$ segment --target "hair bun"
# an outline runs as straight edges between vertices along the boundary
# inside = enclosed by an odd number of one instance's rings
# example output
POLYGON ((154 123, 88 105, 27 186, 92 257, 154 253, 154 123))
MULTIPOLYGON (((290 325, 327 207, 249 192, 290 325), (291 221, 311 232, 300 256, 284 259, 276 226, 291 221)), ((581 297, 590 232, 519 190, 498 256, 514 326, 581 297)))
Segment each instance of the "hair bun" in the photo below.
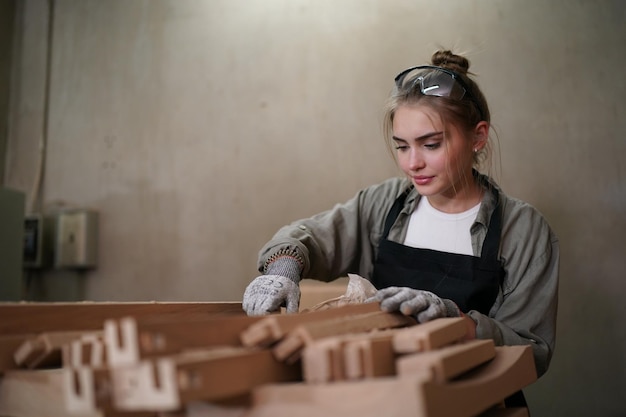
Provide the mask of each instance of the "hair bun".
POLYGON ((470 65, 469 60, 462 56, 457 55, 448 50, 438 50, 433 54, 431 59, 432 65, 444 68, 451 70, 460 74, 466 75, 469 69, 470 65))

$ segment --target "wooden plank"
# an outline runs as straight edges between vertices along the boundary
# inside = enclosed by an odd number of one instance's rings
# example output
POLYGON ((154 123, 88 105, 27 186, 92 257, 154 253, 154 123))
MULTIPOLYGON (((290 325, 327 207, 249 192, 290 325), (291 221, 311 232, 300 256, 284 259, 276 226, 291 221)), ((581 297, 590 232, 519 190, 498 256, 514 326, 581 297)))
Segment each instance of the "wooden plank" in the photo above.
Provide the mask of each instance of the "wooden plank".
POLYGON ((495 348, 493 340, 474 340, 449 346, 436 350, 412 354, 403 356, 397 359, 396 364, 397 372, 399 376, 404 376, 416 373, 429 372, 435 381, 442 382, 449 381, 478 366, 487 362, 495 357, 495 348))
POLYGON ((113 409, 111 398, 111 383, 109 373, 105 368, 97 370, 85 367, 77 369, 63 368, 41 370, 16 370, 7 372, 5 376, 0 379, 0 415, 20 417, 65 417, 69 416, 86 417, 157 417, 157 413, 144 411, 131 413, 113 409))
POLYGON ((63 331, 101 330, 105 319, 118 318, 128 316, 140 317, 152 315, 167 315, 180 319, 203 318, 217 314, 245 314, 241 307, 241 302, 97 302, 53 303, 19 302, 17 303, 0 303, 0 334, 6 335, 30 333, 35 334, 46 332, 63 331))
POLYGON ((289 332, 299 325, 324 320, 355 315, 360 314, 380 311, 380 303, 366 303, 364 304, 357 304, 317 311, 304 312, 299 314, 275 315, 266 316, 260 321, 252 325, 241 334, 241 341, 244 346, 253 347, 265 347, 270 346, 280 340, 289 332))
POLYGON ((126 317, 119 319, 106 320, 104 324, 104 337, 107 355, 107 362, 110 367, 124 366, 136 363, 144 359, 178 353, 188 349, 213 347, 218 346, 241 346, 240 339, 240 333, 253 324, 262 319, 262 317, 251 317, 244 315, 223 315, 210 317, 189 319, 182 321, 161 316, 155 317, 126 317))
POLYGON ((413 378, 402 380, 387 377, 361 381, 340 381, 327 384, 272 384, 259 387, 252 392, 253 404, 245 417, 309 417, 330 416, 353 417, 430 417, 421 412, 417 391, 422 381, 413 378))
POLYGON ((301 380, 301 367, 278 362, 268 350, 240 348, 228 348, 189 352, 169 357, 162 357, 111 370, 113 380, 114 400, 115 408, 127 411, 147 410, 152 411, 173 411, 179 409, 188 403, 196 401, 221 401, 248 393, 253 389, 263 384, 270 383, 301 380))
POLYGON ((463 318, 441 318, 397 331, 394 335, 393 344, 395 353, 413 353, 437 349, 457 342, 464 339, 467 332, 467 328, 463 318))
POLYGON ((0 381, 0 415, 26 417, 39 417, 43 416, 52 417, 65 417, 72 414, 77 414, 83 417, 102 416, 101 412, 93 407, 93 390, 88 389, 88 376, 83 373, 75 373, 71 369, 59 369, 31 371, 19 370, 7 372, 0 381))
POLYGON ((368 331, 415 325, 416 322, 414 318, 397 313, 390 313, 379 311, 376 312, 361 314, 325 320, 321 320, 309 323, 300 324, 291 331, 278 343, 272 349, 276 358, 282 361, 287 361, 292 363, 300 358, 301 350, 310 343, 321 338, 334 336, 351 333, 368 332, 368 331))
POLYGON ((47 367, 60 367, 62 364, 62 348, 72 342, 81 338, 86 333, 82 332, 50 332, 40 334, 24 341, 16 350, 14 354, 14 358, 17 365, 23 368, 33 369, 47 367))
MULTIPOLYGON (((335 405, 326 407, 322 406, 313 408, 309 405, 300 403, 289 403, 287 404, 271 403, 255 406, 250 412, 243 414, 236 413, 223 415, 223 417, 296 417, 345 416, 356 416, 359 414, 352 414, 343 410, 339 414, 337 411, 338 407, 335 405)), ((475 417, 529 417, 528 408, 496 408, 484 413, 479 414, 475 417)), ((408 416, 415 417, 413 414, 403 414, 401 406, 391 405, 387 410, 376 403, 377 409, 381 410, 379 416, 402 417, 408 416)), ((213 414, 199 414, 197 415, 189 414, 184 416, 175 416, 178 417, 202 417, 209 416, 213 417, 213 414)), ((375 411, 369 408, 370 412, 362 414, 362 417, 372 417, 376 416, 375 411)), ((383 405, 385 399, 380 399, 383 405)), ((219 414, 214 417, 222 417, 219 414)))
POLYGON ((480 414, 478 417, 529 417, 529 413, 527 408, 518 407, 510 408, 497 407, 480 414))
POLYGON ((537 380, 531 346, 505 346, 496 348, 496 355, 493 360, 458 379, 452 382, 441 383, 432 380, 428 372, 400 378, 386 377, 376 378, 360 381, 341 381, 330 384, 269 384, 259 387, 253 391, 253 406, 249 411, 246 417, 291 417, 295 415, 302 417, 325 415, 340 415, 344 417, 398 417, 410 415, 416 417, 472 417, 488 410, 501 402, 505 398, 537 380))

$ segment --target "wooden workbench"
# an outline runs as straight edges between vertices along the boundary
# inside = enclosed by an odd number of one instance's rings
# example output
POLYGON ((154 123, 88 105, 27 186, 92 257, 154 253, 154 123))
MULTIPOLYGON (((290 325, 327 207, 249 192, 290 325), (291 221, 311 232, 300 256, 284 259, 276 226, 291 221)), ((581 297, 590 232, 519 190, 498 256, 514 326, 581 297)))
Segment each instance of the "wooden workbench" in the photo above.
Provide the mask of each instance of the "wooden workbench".
POLYGON ((0 414, 7 417, 186 416, 335 416, 500 417, 527 417, 527 409, 503 409, 503 399, 536 380, 531 348, 526 346, 495 347, 491 340, 465 341, 465 325, 457 318, 440 319, 419 325, 410 317, 380 311, 377 303, 351 305, 290 315, 276 314, 264 317, 247 317, 237 303, 104 303, 86 302, 82 303, 2 303, 0 309, 0 414))

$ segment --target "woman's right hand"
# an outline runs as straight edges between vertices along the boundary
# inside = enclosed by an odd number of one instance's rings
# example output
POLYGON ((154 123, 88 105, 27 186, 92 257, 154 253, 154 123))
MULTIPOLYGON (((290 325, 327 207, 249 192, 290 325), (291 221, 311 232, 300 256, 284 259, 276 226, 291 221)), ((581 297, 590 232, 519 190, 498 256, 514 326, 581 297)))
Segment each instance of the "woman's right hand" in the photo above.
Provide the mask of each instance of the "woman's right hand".
POLYGON ((254 279, 247 287, 244 293, 242 306, 244 310, 248 315, 253 316, 263 315, 278 311, 285 305, 287 313, 297 313, 299 308, 300 294, 299 285, 289 278, 279 275, 263 275, 254 279))

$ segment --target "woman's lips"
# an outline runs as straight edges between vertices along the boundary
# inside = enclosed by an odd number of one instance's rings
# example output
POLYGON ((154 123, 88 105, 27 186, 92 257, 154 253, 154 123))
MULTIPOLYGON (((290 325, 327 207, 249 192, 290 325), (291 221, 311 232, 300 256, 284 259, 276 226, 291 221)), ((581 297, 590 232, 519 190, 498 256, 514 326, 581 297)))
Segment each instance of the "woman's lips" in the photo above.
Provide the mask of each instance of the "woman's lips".
POLYGON ((414 175, 413 180, 416 185, 426 185, 430 183, 434 178, 434 176, 415 176, 414 175))

